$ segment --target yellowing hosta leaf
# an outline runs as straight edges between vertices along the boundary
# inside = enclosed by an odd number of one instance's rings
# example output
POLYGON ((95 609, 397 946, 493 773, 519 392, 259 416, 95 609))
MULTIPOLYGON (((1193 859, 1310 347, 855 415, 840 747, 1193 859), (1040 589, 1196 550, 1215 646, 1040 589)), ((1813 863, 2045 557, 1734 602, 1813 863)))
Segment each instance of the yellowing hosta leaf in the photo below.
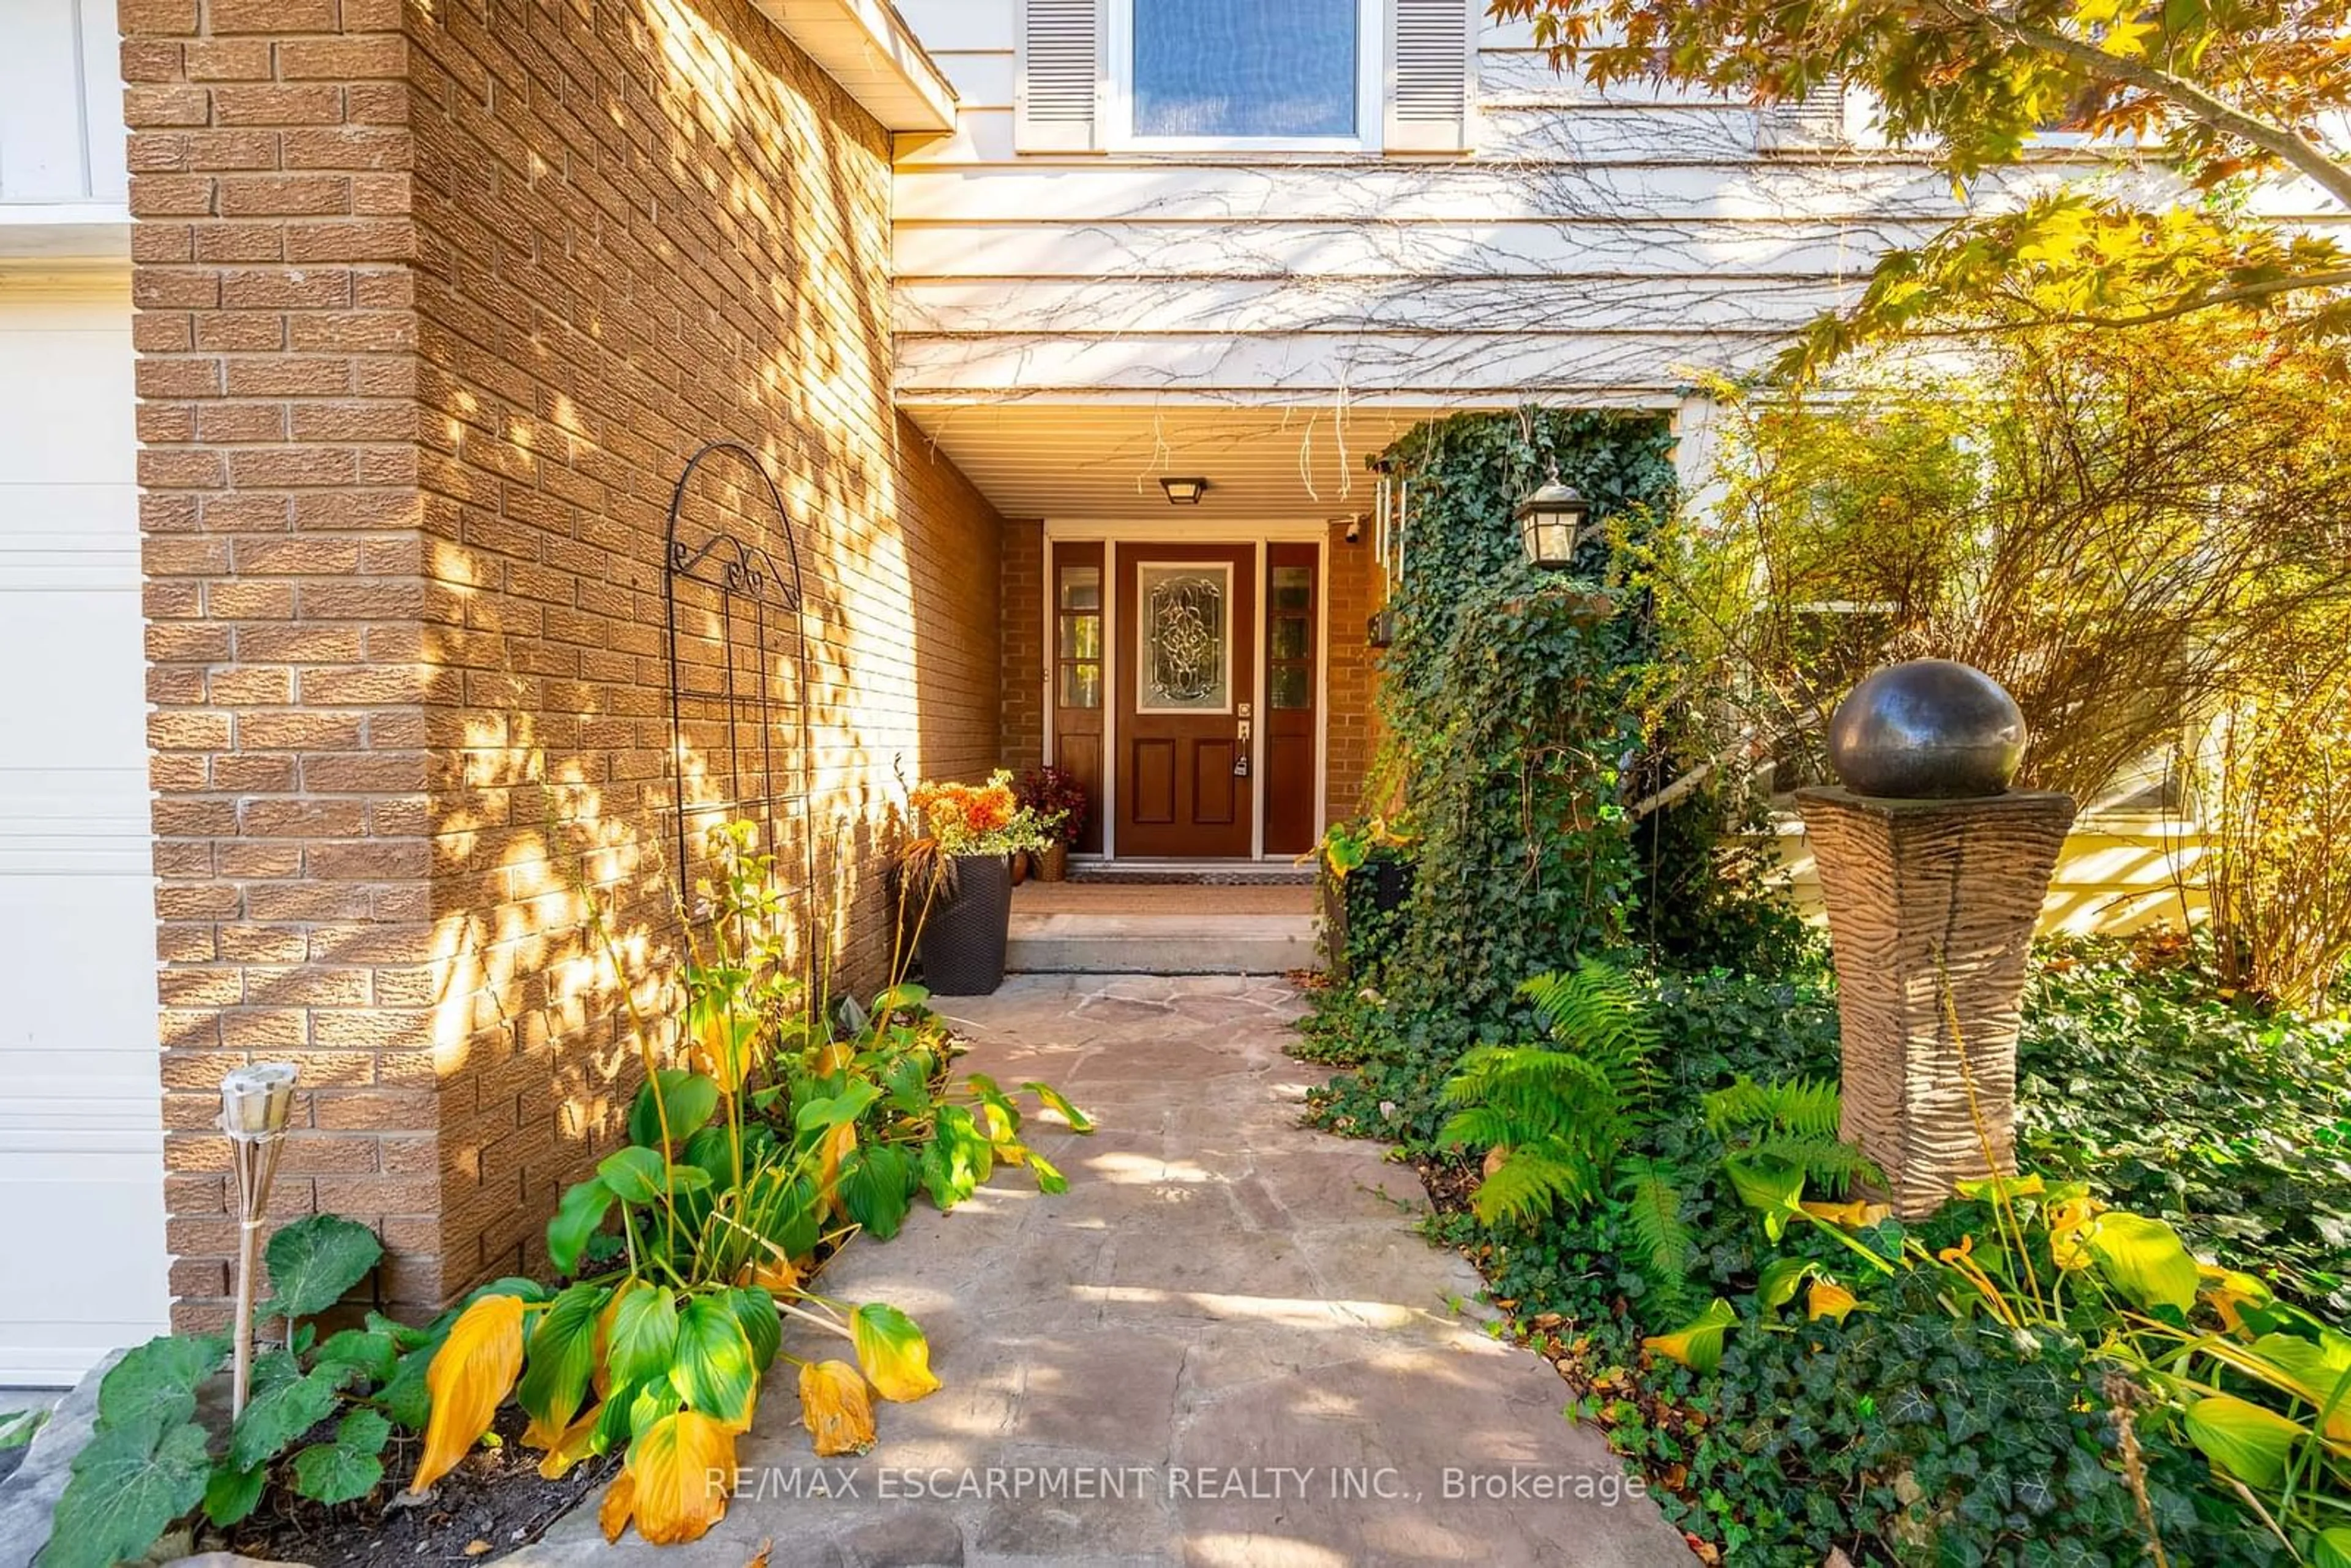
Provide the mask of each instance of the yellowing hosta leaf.
POLYGON ((1728 1302, 1717 1297, 1700 1317, 1675 1333, 1643 1339, 1643 1347, 1701 1373, 1710 1373, 1719 1365, 1728 1330, 1737 1323, 1737 1314, 1728 1302))
POLYGON ((2268 1287, 2256 1278, 2235 1270, 2207 1266, 2199 1269, 2202 1297, 2211 1303, 2225 1326, 2233 1333, 2243 1328, 2241 1308, 2248 1305, 2264 1307, 2271 1305, 2274 1298, 2268 1287))
POLYGON ((482 1297, 460 1314, 428 1367, 426 1380, 430 1406, 423 1454, 408 1491, 420 1496, 454 1468, 488 1428, 497 1409, 514 1385, 523 1359, 523 1301, 516 1296, 495 1294, 482 1297))
POLYGON ((1865 1228, 1880 1222, 1891 1214, 1890 1205, 1872 1204, 1856 1199, 1843 1203, 1816 1200, 1805 1200, 1800 1206, 1805 1213, 1816 1218, 1847 1228, 1865 1228))
POLYGON ((2096 1207, 2087 1197, 2072 1197, 2052 1204, 2046 1211, 2052 1260, 2061 1270, 2072 1272, 2086 1270, 2095 1260, 2085 1239, 2095 1219, 2096 1207))
POLYGON ((2351 1340, 2329 1333, 2320 1343, 2279 1332, 2264 1334, 2224 1358, 2234 1365, 2308 1403, 2323 1413, 2326 1437, 2337 1443, 2351 1443, 2351 1340))
POLYGON ((844 1121, 828 1129, 820 1145, 819 1190, 834 1212, 840 1212, 841 1206, 839 1186, 841 1166, 848 1155, 858 1145, 857 1130, 855 1121, 844 1121))
POLYGON ((595 1366, 598 1323, 609 1292, 602 1287, 582 1283, 568 1288, 541 1313, 528 1338, 525 1371, 516 1391, 517 1401, 532 1419, 523 1439, 527 1446, 545 1449, 556 1445, 584 1402, 595 1366))
POLYGON ((884 1399, 901 1403, 919 1400, 941 1386, 928 1367, 928 1342, 915 1323, 901 1311, 885 1303, 869 1303, 857 1309, 851 1322, 856 1356, 868 1380, 884 1399))
POLYGON ((694 1054, 695 1065, 711 1078, 725 1094, 737 1092, 755 1061, 758 1019, 737 1015, 714 1005, 695 1024, 694 1054))
POLYGON ((1805 1280, 1820 1271, 1819 1262, 1809 1259, 1780 1257, 1764 1265, 1760 1274, 1756 1295, 1758 1305, 1768 1311, 1775 1311, 1793 1300, 1805 1280))
MULTIPOLYGON (((619 1528, 632 1521, 640 1535, 651 1545, 673 1545, 698 1540, 724 1516, 736 1463, 736 1436, 718 1422, 689 1409, 669 1416, 638 1435, 630 1447, 623 1479, 632 1483, 617 1521, 619 1528)), ((618 1536, 612 1499, 609 1495, 599 1517, 610 1541, 618 1536)))
POLYGON ((737 1285, 754 1285, 778 1294, 795 1292, 800 1284, 800 1271, 788 1258, 764 1254, 755 1262, 747 1266, 736 1281, 737 1285))
POLYGON ((603 1414, 602 1405, 594 1405, 583 1413, 548 1447, 538 1468, 543 1479, 559 1480, 569 1469, 593 1452, 597 1429, 603 1414))
POLYGON ((2044 1179, 2037 1175, 2000 1176, 1959 1180, 1953 1185, 1960 1197, 1972 1200, 2038 1197, 2046 1191, 2044 1179))
POLYGON ((1828 1316, 1841 1324, 1859 1302, 1852 1291, 1834 1280, 1822 1276, 1813 1281, 1807 1296, 1807 1313, 1810 1320, 1815 1321, 1828 1316))
POLYGON ((669 1376, 674 1388, 694 1409, 712 1416, 737 1432, 748 1428, 757 1379, 753 1349, 729 1302, 720 1295, 696 1295, 682 1313, 669 1376))
POLYGON ((2282 1481, 2295 1445, 2309 1436, 2306 1428, 2277 1413, 2231 1396, 2218 1395, 2200 1399, 2187 1407, 2184 1421, 2190 1441, 2226 1473, 2257 1489, 2269 1489, 2282 1481))
POLYGON ((803 1365, 799 1382, 803 1424, 812 1435, 814 1452, 820 1457, 866 1453, 875 1440, 875 1417, 866 1381, 857 1368, 838 1360, 803 1365))
POLYGON ((2163 1222, 2119 1210, 2102 1214, 2085 1239, 2109 1280, 2143 1309, 2168 1304, 2185 1313, 2194 1306, 2199 1283, 2198 1266, 2173 1229, 2163 1222))
POLYGON ((591 1385, 595 1396, 601 1400, 610 1396, 612 1378, 609 1356, 614 1321, 627 1291, 615 1291, 599 1313, 593 1343, 591 1385))
POLYGON ((1782 1233, 1790 1212, 1798 1206, 1805 1181, 1802 1171, 1782 1160, 1767 1156, 1731 1155, 1723 1159, 1721 1166, 1742 1202, 1761 1213, 1766 1237, 1776 1244, 1782 1233))
POLYGON ((628 1526, 633 1511, 635 1485, 633 1476, 624 1468, 614 1479, 599 1507, 599 1525, 608 1543, 616 1543, 628 1526))
POLYGON ((674 1353, 680 1328, 674 1297, 668 1290, 641 1281, 622 1288, 611 1305, 604 1359, 612 1382, 626 1385, 665 1375, 674 1353))

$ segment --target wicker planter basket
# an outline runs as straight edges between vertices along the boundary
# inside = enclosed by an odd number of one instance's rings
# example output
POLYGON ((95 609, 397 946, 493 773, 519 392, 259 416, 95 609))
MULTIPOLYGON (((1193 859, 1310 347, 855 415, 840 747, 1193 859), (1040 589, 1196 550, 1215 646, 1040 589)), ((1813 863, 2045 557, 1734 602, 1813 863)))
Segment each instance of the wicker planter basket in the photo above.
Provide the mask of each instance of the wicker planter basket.
POLYGON ((973 996, 992 994, 1004 979, 1010 906, 1011 881, 1008 856, 971 855, 954 858, 946 883, 934 902, 917 941, 925 983, 935 995, 973 996))
POLYGON ((1057 838, 1050 846, 1038 853, 1035 860, 1035 873, 1040 881, 1047 883, 1059 883, 1067 880, 1069 846, 1057 838))

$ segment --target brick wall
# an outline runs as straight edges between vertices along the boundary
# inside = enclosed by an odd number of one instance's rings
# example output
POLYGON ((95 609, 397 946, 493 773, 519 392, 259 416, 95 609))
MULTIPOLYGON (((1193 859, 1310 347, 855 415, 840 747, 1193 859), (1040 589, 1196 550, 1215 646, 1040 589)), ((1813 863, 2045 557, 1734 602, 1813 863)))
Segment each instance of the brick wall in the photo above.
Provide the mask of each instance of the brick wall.
MULTIPOLYGON (((654 1001, 672 944, 661 533, 670 486, 688 453, 714 435, 748 442, 784 487, 806 559, 823 907, 854 981, 877 969, 881 909, 872 865, 894 770, 970 776, 998 758, 998 518, 891 409, 886 302, 888 137, 745 4, 401 5, 387 0, 124 0, 153 731, 172 1245, 183 1322, 217 1317, 228 1245, 213 1089, 247 1049, 298 1061, 306 1086, 275 1209, 334 1208, 381 1226, 393 1251, 381 1292, 394 1305, 432 1306, 481 1276, 524 1266, 557 1191, 612 1139, 628 1087, 618 972, 585 931, 589 887, 625 941, 627 983, 654 1001)), ((742 516, 741 493, 718 485, 695 504, 742 516)))
POLYGON ((1366 629, 1368 618, 1383 602, 1377 566, 1369 540, 1348 545, 1343 525, 1332 528, 1329 537, 1327 660, 1329 686, 1329 727, 1325 768, 1326 820, 1336 822, 1378 804, 1363 800, 1364 786, 1375 752, 1378 732, 1376 711, 1379 651, 1368 646, 1366 629))
MULTIPOLYGON (((213 1129, 220 1075, 252 1052, 298 1061, 307 1088, 277 1182, 274 1212, 287 1218, 323 1205, 368 1218, 404 1256, 431 1256, 437 1233, 437 1103, 426 1017, 433 976, 416 431, 404 49, 399 0, 123 0, 130 150, 151 719, 172 1280, 189 1322, 217 1319, 235 1237, 225 1190, 226 1145, 213 1129)), ((419 1285, 393 1269, 384 1282, 396 1297, 419 1285)))
POLYGON ((1003 766, 1019 772, 1044 761, 1046 671, 1043 622, 1046 569, 1043 522, 1025 520, 1008 523, 1004 530, 1000 614, 1002 661, 1001 716, 1003 766))

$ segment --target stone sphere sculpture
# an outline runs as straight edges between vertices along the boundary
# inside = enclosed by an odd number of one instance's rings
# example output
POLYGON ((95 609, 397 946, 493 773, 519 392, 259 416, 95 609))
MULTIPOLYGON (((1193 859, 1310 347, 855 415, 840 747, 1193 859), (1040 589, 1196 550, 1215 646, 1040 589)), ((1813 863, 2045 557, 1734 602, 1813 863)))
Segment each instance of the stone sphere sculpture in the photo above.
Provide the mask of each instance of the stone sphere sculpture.
POLYGON ((1827 732, 1829 760, 1845 787, 1859 796, 1938 800, 2003 794, 2019 769, 2028 737, 2025 722, 2015 700, 1987 674, 1965 664, 1943 659, 1921 659, 1886 666, 1864 679, 1834 711, 1827 732))

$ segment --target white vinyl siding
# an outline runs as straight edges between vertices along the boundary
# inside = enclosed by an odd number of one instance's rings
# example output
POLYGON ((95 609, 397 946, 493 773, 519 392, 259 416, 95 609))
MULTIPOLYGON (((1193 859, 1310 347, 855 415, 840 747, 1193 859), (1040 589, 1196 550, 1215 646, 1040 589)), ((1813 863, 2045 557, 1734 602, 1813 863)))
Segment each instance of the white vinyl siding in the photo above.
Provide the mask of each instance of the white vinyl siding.
MULTIPOLYGON (((1378 89, 1377 151, 1120 145, 1100 110, 1083 154, 1045 150, 1014 129, 1022 40, 1015 0, 898 0, 901 12, 962 98, 954 135, 909 149, 897 164, 893 198, 897 396, 914 409, 1025 398, 1055 402, 1495 405, 1522 399, 1673 406, 1700 374, 1757 369, 1817 312, 1854 298, 1886 249, 1927 239, 1960 213, 1949 178, 1924 157, 1870 141, 1865 104, 1830 90, 1771 110, 1695 90, 1634 81, 1602 91, 1552 68, 1527 23, 1496 23, 1466 0, 1459 130, 1447 83, 1451 12, 1437 0, 1382 0, 1397 60, 1378 89), (1406 71, 1405 38, 1429 74, 1406 71)), ((1971 181, 1968 199, 1982 211, 2052 174, 2047 162, 1971 181)))
MULTIPOLYGON (((1852 296, 1885 247, 1928 236, 1956 212, 1949 181, 1921 160, 1779 145, 1752 105, 1636 83, 1603 93, 1552 69, 1526 25, 1491 22, 1477 0, 1375 0, 1380 65, 1365 151, 1154 146, 1123 142, 1113 123, 1110 39, 1088 40, 1095 73, 1063 60, 1052 75, 1078 133, 1047 145, 1034 26, 1048 0, 899 0, 899 9, 961 98, 955 134, 906 150, 896 166, 893 232, 898 397, 912 407, 1025 398, 1335 406, 1363 401, 1459 405, 1542 399, 1670 406, 1699 371, 1751 369, 1821 308, 1852 296)), ((1115 0, 1060 0, 1064 26, 1107 29, 1115 0)))

